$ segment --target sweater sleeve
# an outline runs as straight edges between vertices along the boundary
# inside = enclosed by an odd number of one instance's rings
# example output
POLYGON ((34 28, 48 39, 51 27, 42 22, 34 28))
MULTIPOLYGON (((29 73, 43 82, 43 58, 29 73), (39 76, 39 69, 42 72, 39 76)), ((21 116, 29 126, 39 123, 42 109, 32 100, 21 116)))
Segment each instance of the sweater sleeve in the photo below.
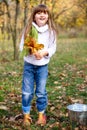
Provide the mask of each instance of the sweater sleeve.
POLYGON ((44 57, 46 58, 48 58, 52 57, 52 56, 56 51, 56 35, 52 34, 50 38, 50 43, 47 50, 48 54, 49 55, 44 57))

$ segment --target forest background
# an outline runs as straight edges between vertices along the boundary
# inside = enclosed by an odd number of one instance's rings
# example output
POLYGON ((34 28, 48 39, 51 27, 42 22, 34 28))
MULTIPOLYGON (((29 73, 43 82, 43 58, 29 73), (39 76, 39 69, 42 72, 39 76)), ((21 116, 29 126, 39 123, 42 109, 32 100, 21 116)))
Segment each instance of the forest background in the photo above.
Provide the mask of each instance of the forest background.
POLYGON ((19 37, 20 34, 22 30, 26 24, 31 12, 32 8, 33 7, 38 4, 42 4, 40 3, 46 4, 49 8, 52 14, 53 20, 55 21, 56 25, 57 29, 58 28, 60 34, 61 29, 62 30, 73 34, 69 34, 76 36, 78 31, 80 31, 84 30, 86 35, 87 35, 87 1, 85 0, 66 0, 68 1, 62 0, 26 0, 0 0, 0 32, 4 37, 5 40, 8 36, 8 39, 12 38, 14 51, 14 59, 17 59, 18 57, 18 49, 17 45, 19 37))

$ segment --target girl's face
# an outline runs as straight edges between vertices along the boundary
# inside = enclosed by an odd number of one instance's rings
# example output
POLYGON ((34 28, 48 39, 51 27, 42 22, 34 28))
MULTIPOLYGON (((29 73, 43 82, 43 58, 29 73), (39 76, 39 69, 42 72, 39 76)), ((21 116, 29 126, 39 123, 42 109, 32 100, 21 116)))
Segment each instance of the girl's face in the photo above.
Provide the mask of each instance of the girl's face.
POLYGON ((46 12, 39 12, 35 14, 35 19, 34 19, 36 23, 39 27, 43 26, 47 23, 48 19, 48 13, 46 12))

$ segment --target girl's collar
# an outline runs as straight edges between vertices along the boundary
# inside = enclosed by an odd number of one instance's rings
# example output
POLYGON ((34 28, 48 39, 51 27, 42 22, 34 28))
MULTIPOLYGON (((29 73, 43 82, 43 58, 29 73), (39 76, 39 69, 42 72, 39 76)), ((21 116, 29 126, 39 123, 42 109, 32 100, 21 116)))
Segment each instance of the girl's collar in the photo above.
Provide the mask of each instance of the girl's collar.
POLYGON ((37 30, 37 31, 41 33, 47 31, 48 29, 48 24, 45 25, 40 27, 34 22, 32 22, 32 24, 37 30))

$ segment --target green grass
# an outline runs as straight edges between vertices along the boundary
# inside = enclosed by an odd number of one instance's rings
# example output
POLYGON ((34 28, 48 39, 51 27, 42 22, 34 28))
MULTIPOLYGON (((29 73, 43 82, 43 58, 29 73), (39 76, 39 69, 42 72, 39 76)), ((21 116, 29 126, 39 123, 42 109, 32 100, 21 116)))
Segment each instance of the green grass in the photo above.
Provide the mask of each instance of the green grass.
MULTIPOLYGON (((71 124, 69 118, 65 116, 67 112, 66 107, 69 104, 77 102, 81 102, 87 104, 87 53, 87 39, 85 38, 75 38, 71 39, 61 37, 63 38, 58 38, 57 48, 57 52, 55 54, 51 59, 50 63, 49 64, 49 74, 47 82, 48 99, 49 103, 47 110, 47 114, 48 118, 47 125, 43 127, 34 125, 36 120, 37 120, 37 111, 34 104, 35 104, 35 100, 33 101, 33 105, 31 113, 32 119, 33 117, 34 122, 31 126, 31 130, 42 130, 40 129, 47 130, 62 130, 63 127, 67 128, 72 125, 71 124), (55 123, 59 122, 59 125, 55 123)), ((9 109, 7 111, 3 110, 0 110, 0 128, 4 129, 8 127, 8 130, 15 130, 22 129, 22 125, 21 120, 15 121, 13 124, 13 121, 10 121, 11 116, 12 118, 21 113, 22 113, 21 108, 21 86, 22 78, 23 64, 23 60, 21 59, 17 60, 19 61, 14 61, 13 58, 13 53, 12 42, 10 42, 2 40, 0 43, 0 72, 0 104, 3 105, 5 104, 9 109), (8 126, 7 124, 8 121, 8 126)), ((27 130, 27 128, 23 128, 25 129, 27 130)))

